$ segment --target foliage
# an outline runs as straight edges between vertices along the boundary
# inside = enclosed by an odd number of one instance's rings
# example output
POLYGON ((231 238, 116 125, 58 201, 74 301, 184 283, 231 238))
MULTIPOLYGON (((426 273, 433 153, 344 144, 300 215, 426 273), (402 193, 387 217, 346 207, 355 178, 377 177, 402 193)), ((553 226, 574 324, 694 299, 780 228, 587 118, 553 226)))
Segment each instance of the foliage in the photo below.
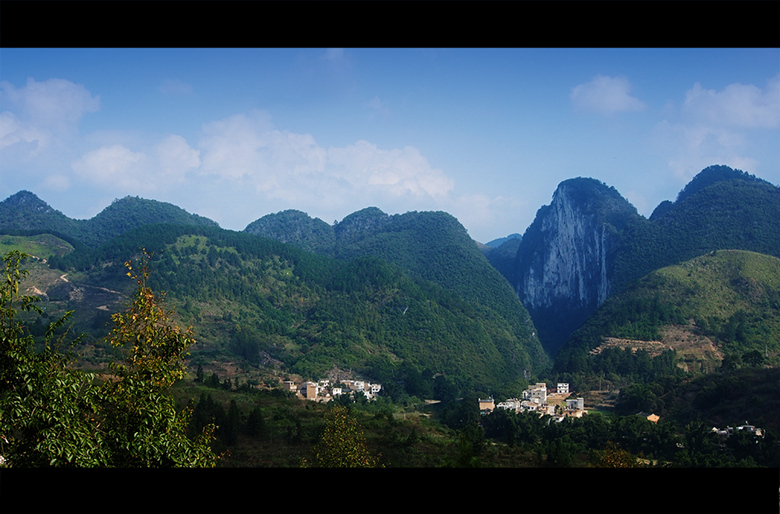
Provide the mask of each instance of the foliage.
POLYGON ((3 442, 2 450, 6 466, 29 467, 52 465, 95 466, 104 464, 109 456, 99 441, 99 434, 94 420, 99 408, 95 397, 97 389, 92 382, 94 376, 67 369, 68 359, 52 345, 52 337, 56 329, 66 322, 67 316, 51 324, 47 331, 45 348, 41 351, 35 351, 33 337, 25 334, 24 326, 17 318, 18 312, 39 312, 35 297, 19 296, 19 284, 27 273, 19 267, 26 255, 14 250, 4 257, 5 267, 0 292, 0 436, 3 442))
POLYGON ((345 262, 303 251, 293 246, 248 234, 207 227, 151 225, 128 232, 92 252, 74 252, 56 262, 65 269, 74 268, 86 274, 88 284, 121 290, 119 266, 103 263, 124 261, 141 243, 155 253, 149 285, 175 303, 180 320, 196 327, 206 343, 200 348, 230 352, 228 357, 257 370, 265 357, 283 362, 287 371, 316 380, 333 367, 357 369, 383 384, 410 377, 410 386, 414 383, 414 374, 430 369, 426 386, 417 391, 411 386, 406 394, 430 397, 435 394, 450 395, 473 386, 494 388, 518 378, 517 374, 531 367, 526 349, 510 322, 487 307, 465 300, 460 294, 409 273, 381 258, 365 256, 345 262), (432 387, 435 375, 444 374, 444 379, 436 394, 432 387))
POLYGON ((624 230, 623 241, 615 262, 614 291, 621 291, 635 280, 656 269, 686 261, 712 251, 731 249, 751 251, 780 257, 780 233, 777 222, 780 211, 780 188, 739 171, 714 167, 704 170, 687 185, 672 206, 664 207, 664 214, 649 219, 637 218, 631 221, 624 230))
POLYGON ((780 258, 751 252, 737 250, 712 252, 682 263, 657 270, 637 281, 624 291, 605 301, 582 327, 573 333, 565 347, 559 352, 554 369, 559 372, 630 375, 652 382, 662 375, 675 374, 677 354, 668 352, 651 359, 643 358, 640 352, 631 355, 620 349, 604 349, 597 356, 589 355, 590 351, 602 345, 606 336, 649 341, 661 339, 661 328, 671 325, 685 326, 696 334, 708 337, 726 357, 722 366, 733 369, 743 366, 760 366, 767 362, 776 362, 780 351, 780 258))
POLYGON ((116 346, 130 345, 127 363, 113 365, 115 375, 100 383, 94 375, 71 369, 71 358, 52 347, 51 338, 66 322, 67 316, 49 325, 46 336, 46 345, 42 351, 34 350, 32 335, 23 335, 23 327, 16 319, 17 308, 26 311, 35 310, 35 297, 19 296, 19 283, 26 273, 19 267, 26 255, 12 251, 5 258, 6 267, 1 292, 0 325, 2 329, 0 381, 0 430, 4 443, 3 450, 7 465, 15 467, 64 466, 142 467, 213 466, 216 460, 209 447, 212 429, 206 429, 193 440, 186 434, 190 411, 178 412, 167 390, 183 375, 181 360, 192 337, 187 333, 183 334, 170 321, 168 315, 146 284, 148 273, 145 258, 137 275, 138 289, 133 302, 126 312, 114 315, 115 328, 109 340, 116 346))
POLYGON ((636 468, 643 467, 637 460, 635 456, 624 450, 614 443, 609 441, 604 450, 594 452, 592 463, 593 467, 602 468, 636 468))
POLYGON ((114 464, 123 467, 213 466, 214 458, 208 445, 214 427, 209 427, 193 441, 186 436, 191 410, 177 412, 173 398, 168 394, 168 389, 184 376, 184 359, 187 349, 194 341, 190 329, 184 332, 170 320, 170 315, 162 306, 161 301, 147 285, 149 277, 147 262, 151 255, 144 255, 139 268, 134 274, 131 262, 127 262, 128 276, 134 277, 138 285, 131 305, 126 311, 112 315, 114 327, 106 340, 115 348, 131 348, 124 364, 112 363, 111 368, 118 380, 108 380, 103 385, 104 402, 102 422, 105 439, 111 451, 114 464))
POLYGON ((379 458, 371 455, 367 449, 362 429, 356 419, 351 416, 346 408, 340 405, 336 405, 327 413, 325 428, 319 441, 313 448, 311 460, 304 460, 303 467, 380 467, 379 458))

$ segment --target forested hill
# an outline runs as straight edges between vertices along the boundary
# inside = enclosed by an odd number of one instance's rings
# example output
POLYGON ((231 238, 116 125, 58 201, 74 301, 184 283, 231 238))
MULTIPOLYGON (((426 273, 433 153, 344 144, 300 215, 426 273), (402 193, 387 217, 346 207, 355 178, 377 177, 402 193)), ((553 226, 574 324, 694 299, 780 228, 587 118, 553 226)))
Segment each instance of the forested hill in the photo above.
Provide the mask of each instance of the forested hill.
POLYGON ((710 166, 699 173, 680 193, 675 202, 663 201, 648 219, 638 214, 635 208, 614 189, 593 179, 571 179, 560 183, 550 205, 540 208, 534 221, 526 231, 518 248, 516 270, 514 275, 499 267, 515 287, 539 330, 545 348, 552 355, 605 299, 629 286, 632 282, 657 269, 682 262, 715 250, 736 249, 780 256, 780 188, 745 172, 724 166, 710 166))
MULTIPOLYGON (((95 304, 88 298, 93 292, 122 291, 128 286, 122 264, 142 246, 156 255, 151 264, 150 286, 166 293, 184 324, 192 325, 200 342, 193 351, 192 365, 212 366, 216 360, 232 359, 253 374, 269 369, 277 373, 294 373, 306 379, 320 378, 333 368, 357 370, 382 383, 408 379, 408 389, 420 386, 420 374, 424 374, 431 388, 436 374, 442 375, 438 382, 453 390, 498 390, 522 379, 524 371, 535 372, 546 363, 536 340, 520 338, 510 321, 484 306, 467 301, 461 296, 377 257, 363 256, 344 261, 312 253, 267 238, 205 226, 149 225, 132 230, 89 252, 75 252, 63 258, 52 257, 50 262, 68 273, 68 285, 56 278, 51 287, 79 289, 80 296, 63 291, 47 309, 54 313, 57 301, 69 300, 68 307, 87 306, 83 315, 94 316, 95 304)), ((89 321, 97 337, 98 321, 89 321)))
POLYGON ((31 232, 48 231, 94 248, 127 231, 147 224, 168 223, 191 225, 217 226, 216 222, 194 214, 190 214, 173 204, 129 196, 115 201, 93 218, 86 220, 74 220, 52 208, 30 191, 21 191, 0 202, 0 230, 4 233, 15 232, 31 232))
POLYGON ((297 211, 288 211, 264 217, 250 224, 244 231, 289 242, 344 261, 370 256, 388 261, 413 275, 433 282, 481 308, 484 316, 501 318, 509 323, 512 336, 523 342, 537 365, 549 362, 535 334, 535 329, 529 315, 510 285, 488 261, 457 219, 445 212, 409 212, 402 214, 389 215, 374 206, 350 214, 332 226, 297 211))
POLYGON ((75 236, 79 231, 78 222, 51 207, 30 191, 21 191, 0 202, 0 229, 5 233, 12 231, 24 231, 45 230, 50 232, 75 236))
POLYGON ((555 370, 568 373, 623 374, 650 372, 650 359, 644 358, 645 371, 636 368, 636 363, 621 366, 625 348, 643 348, 651 354, 673 349, 689 371, 712 370, 720 368, 733 369, 742 365, 777 365, 780 352, 780 258, 752 252, 735 250, 718 250, 679 264, 659 269, 632 283, 627 289, 605 301, 581 328, 575 332, 556 357, 555 370))
POLYGON ((711 166, 698 174, 680 193, 676 201, 659 205, 649 220, 641 217, 631 220, 624 231, 622 244, 615 263, 614 282, 615 290, 620 290, 635 280, 656 269, 688 260, 714 250, 727 249, 746 250, 780 257, 780 188, 746 173, 723 166, 711 166))

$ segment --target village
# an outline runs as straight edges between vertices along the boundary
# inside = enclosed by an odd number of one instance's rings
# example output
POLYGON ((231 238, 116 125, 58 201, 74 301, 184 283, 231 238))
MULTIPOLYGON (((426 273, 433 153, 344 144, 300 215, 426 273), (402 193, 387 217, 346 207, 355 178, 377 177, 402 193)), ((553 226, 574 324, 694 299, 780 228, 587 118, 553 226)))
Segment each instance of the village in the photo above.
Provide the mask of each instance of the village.
MULTIPOLYGON (((512 411, 516 413, 529 412, 537 412, 540 416, 549 415, 557 422, 561 422, 567 417, 580 418, 589 412, 584 409, 584 401, 583 397, 570 398, 569 383, 558 383, 556 389, 548 391, 546 383, 537 383, 523 391, 521 399, 512 398, 496 404, 493 398, 479 399, 479 408, 482 415, 491 414, 496 408, 512 411)), ((757 437, 763 437, 763 429, 750 424, 746 421, 745 423, 736 427, 727 426, 724 430, 714 426, 710 431, 724 439, 740 432, 750 433, 757 437)), ((658 423, 660 417, 652 413, 640 412, 636 414, 654 423, 658 423)))
POLYGON ((478 400, 481 414, 490 414, 495 408, 509 410, 517 413, 526 412, 537 412, 540 416, 549 415, 559 422, 566 417, 581 417, 588 412, 584 408, 584 399, 580 397, 570 398, 569 383, 558 383, 556 389, 548 391, 546 383, 537 383, 523 391, 521 399, 513 398, 496 404, 492 397, 478 400))
POLYGON ((335 398, 345 394, 355 396, 362 395, 368 400, 374 399, 381 390, 381 384, 360 380, 349 380, 345 379, 333 383, 328 379, 321 379, 316 382, 308 381, 298 385, 293 381, 283 381, 284 387, 291 392, 295 393, 298 398, 321 402, 327 402, 335 398))

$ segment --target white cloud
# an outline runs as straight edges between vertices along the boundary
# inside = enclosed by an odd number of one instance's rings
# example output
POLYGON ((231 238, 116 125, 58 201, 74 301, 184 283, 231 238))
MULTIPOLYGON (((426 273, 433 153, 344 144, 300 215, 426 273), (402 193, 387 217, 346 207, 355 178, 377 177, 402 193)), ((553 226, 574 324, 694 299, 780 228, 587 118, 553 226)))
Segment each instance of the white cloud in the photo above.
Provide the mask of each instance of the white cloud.
POLYGON ((167 79, 162 82, 158 88, 159 91, 164 94, 174 96, 188 96, 193 94, 194 90, 192 85, 186 83, 176 79, 167 79))
POLYGON ((225 180, 240 181, 275 197, 289 197, 308 193, 313 197, 321 197, 324 189, 348 197, 364 195, 388 195, 392 197, 410 196, 415 198, 447 195, 454 184, 441 170, 434 169, 415 147, 385 150, 363 140, 344 147, 322 148, 310 134, 298 134, 274 129, 266 114, 258 111, 247 114, 240 114, 204 125, 200 146, 202 158, 201 173, 213 175, 225 180))
POLYGON ((696 83, 686 94, 685 101, 682 107, 682 113, 686 119, 699 123, 705 123, 719 126, 739 128, 775 128, 780 126, 780 74, 769 81, 764 90, 752 84, 742 84, 738 83, 730 84, 721 91, 704 89, 700 83, 696 83))
POLYGON ((19 122, 17 129, 28 129, 33 128, 40 131, 48 131, 58 134, 72 130, 85 113, 98 111, 100 104, 99 96, 93 96, 83 85, 79 85, 63 79, 50 79, 43 82, 37 82, 30 77, 24 87, 17 88, 7 81, 0 82, 0 103, 13 113, 19 122))
POLYGON ((154 189, 152 184, 145 180, 146 176, 144 164, 146 160, 145 154, 138 152, 134 152, 122 145, 105 146, 89 152, 72 163, 72 168, 78 177, 90 183, 109 187, 115 190, 119 189, 124 192, 154 189))
MULTIPOLYGON (((754 144, 761 136, 775 131, 780 125, 780 74, 768 81, 764 89, 751 84, 732 83, 719 91, 706 89, 699 82, 686 92, 684 101, 679 109, 679 117, 674 121, 665 120, 657 125, 654 131, 654 138, 662 152, 666 154, 669 168, 680 183, 685 183, 707 166, 714 164, 723 164, 754 173, 762 163, 756 157, 757 148, 754 144)), ((676 114, 672 108, 666 108, 664 112, 669 118, 674 118, 676 114)))
POLYGON ((178 182, 182 181, 189 170, 198 168, 200 164, 199 152, 188 145, 184 138, 178 135, 172 135, 167 137, 155 147, 155 153, 160 172, 166 180, 178 182))
POLYGON ((356 190, 379 191, 396 196, 410 195, 416 198, 427 196, 434 198, 448 194, 453 189, 453 181, 440 170, 432 168, 427 160, 416 148, 409 146, 402 149, 383 150, 362 139, 355 144, 340 148, 332 148, 328 150, 329 172, 346 181, 356 190))
POLYGON ((607 115, 629 111, 641 111, 646 107, 645 103, 629 94, 631 90, 631 85, 626 77, 613 77, 598 75, 591 81, 574 87, 570 94, 570 98, 576 110, 607 115))

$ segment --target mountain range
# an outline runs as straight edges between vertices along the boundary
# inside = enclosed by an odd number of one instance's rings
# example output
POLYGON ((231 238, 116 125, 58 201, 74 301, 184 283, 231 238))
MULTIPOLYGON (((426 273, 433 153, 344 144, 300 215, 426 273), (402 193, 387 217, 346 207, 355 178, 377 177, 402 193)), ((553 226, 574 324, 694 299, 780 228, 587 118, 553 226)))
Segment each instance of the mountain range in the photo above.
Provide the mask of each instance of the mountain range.
MULTIPOLYGON (((559 350, 569 363, 575 347, 591 351, 598 345, 582 343, 580 328, 604 338, 630 335, 623 323, 593 325, 609 311, 610 300, 636 290, 637 280, 673 266, 701 267, 696 259, 715 251, 722 259, 733 254, 722 250, 738 250, 780 257, 780 188, 744 172, 723 166, 705 168, 671 201, 662 202, 647 219, 612 187, 592 178, 574 178, 562 182, 522 236, 516 234, 482 245, 472 240, 457 219, 444 212, 412 212, 390 215, 374 207, 360 210, 331 225, 298 210, 289 210, 261 217, 239 232, 223 230, 214 222, 167 203, 130 197, 117 200, 91 220, 73 220, 50 207, 31 192, 22 191, 0 202, 0 234, 6 234, 1 250, 49 233, 58 240, 35 266, 35 290, 60 311, 86 301, 85 323, 97 339, 111 309, 117 307, 128 288, 122 264, 142 247, 157 252, 153 265, 156 283, 176 306, 182 320, 195 326, 205 336, 193 353, 193 363, 235 359, 256 367, 270 366, 311 378, 334 367, 351 368, 386 377, 444 376, 463 388, 477 385, 484 390, 494 390, 548 369, 559 350)), ((702 330, 722 331, 736 313, 716 317, 679 305, 660 310, 682 312, 709 325, 702 330)), ((768 277, 748 276, 748 283, 774 280, 773 270, 768 277)), ((718 283, 734 280, 734 272, 712 280, 718 283)), ((659 336, 657 327, 641 337, 659 336)), ((657 275, 651 281, 659 289, 657 275)))

